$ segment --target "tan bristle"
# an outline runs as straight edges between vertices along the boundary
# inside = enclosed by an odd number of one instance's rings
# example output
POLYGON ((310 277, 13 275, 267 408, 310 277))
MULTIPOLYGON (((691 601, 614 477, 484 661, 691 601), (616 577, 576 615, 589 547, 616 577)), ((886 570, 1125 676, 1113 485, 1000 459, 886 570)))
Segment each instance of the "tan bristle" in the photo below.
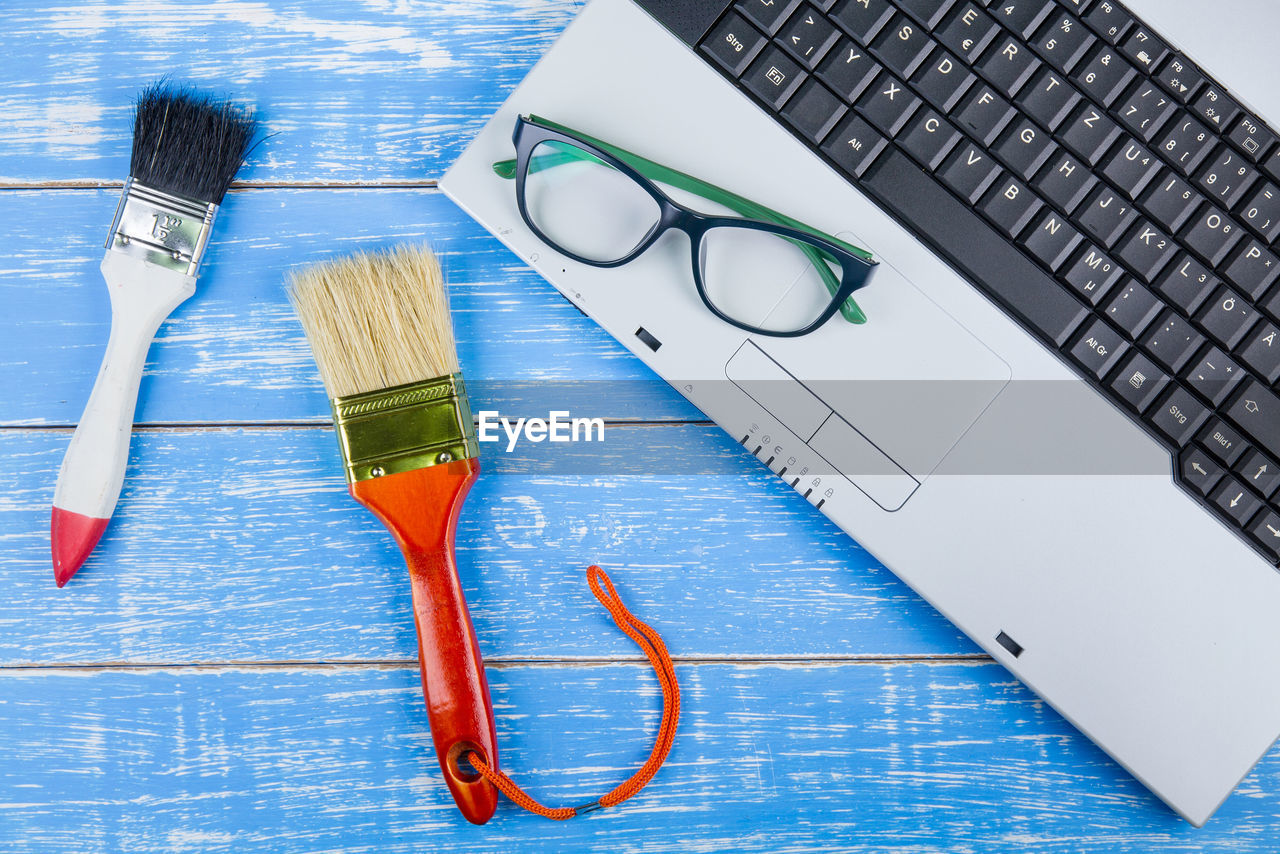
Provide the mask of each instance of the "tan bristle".
POLYGON ((362 253, 292 271, 289 275, 288 294, 307 336, 329 397, 344 397, 459 372, 449 310, 440 267, 434 254, 426 246, 400 246, 386 252, 362 253))

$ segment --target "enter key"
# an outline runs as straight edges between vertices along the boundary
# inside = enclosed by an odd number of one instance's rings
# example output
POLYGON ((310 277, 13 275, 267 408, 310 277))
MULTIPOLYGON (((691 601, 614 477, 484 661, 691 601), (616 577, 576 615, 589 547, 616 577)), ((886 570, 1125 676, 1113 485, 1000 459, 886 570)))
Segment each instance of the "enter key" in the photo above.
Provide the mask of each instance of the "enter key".
POLYGON ((1255 440, 1262 450, 1272 457, 1280 456, 1280 398, 1253 378, 1248 378, 1228 410, 1228 417, 1255 440))

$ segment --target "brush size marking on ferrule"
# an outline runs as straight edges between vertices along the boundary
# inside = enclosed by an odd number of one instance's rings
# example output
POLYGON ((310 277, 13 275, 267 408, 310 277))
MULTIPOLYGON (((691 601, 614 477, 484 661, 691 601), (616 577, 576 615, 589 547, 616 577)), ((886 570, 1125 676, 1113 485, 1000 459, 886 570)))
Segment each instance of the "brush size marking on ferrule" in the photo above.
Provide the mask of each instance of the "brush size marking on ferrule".
POLYGON ((109 250, 120 252, 193 277, 197 275, 206 247, 218 205, 184 198, 146 186, 130 178, 126 181, 106 245, 109 250))
POLYGON ((365 480, 478 456, 478 447, 472 415, 461 375, 455 374, 371 392, 332 399, 336 430, 344 459, 348 482, 353 484, 365 480))

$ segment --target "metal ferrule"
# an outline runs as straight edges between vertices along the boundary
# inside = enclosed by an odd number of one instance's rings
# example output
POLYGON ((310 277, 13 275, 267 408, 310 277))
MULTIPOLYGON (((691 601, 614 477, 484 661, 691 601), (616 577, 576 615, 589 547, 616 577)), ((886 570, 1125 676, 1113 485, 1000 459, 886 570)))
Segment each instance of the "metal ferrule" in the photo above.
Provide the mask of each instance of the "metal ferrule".
POLYGON ((123 253, 192 277, 196 277, 219 205, 196 201, 160 191, 137 182, 131 177, 126 181, 106 245, 109 250, 123 253))
POLYGON ((335 425, 343 455, 347 479, 350 484, 373 478, 474 457, 479 453, 475 429, 461 373, 376 391, 331 399, 335 425))

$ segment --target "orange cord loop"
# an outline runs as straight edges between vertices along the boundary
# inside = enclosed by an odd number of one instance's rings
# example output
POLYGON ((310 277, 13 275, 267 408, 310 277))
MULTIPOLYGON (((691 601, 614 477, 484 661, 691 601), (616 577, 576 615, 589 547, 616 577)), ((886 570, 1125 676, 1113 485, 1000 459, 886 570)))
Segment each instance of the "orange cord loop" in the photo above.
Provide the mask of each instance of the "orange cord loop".
POLYGON ((607 574, 599 566, 593 565, 587 569, 588 583, 597 600, 608 610, 620 629, 642 649, 657 674, 663 692, 663 714, 653 749, 643 766, 629 779, 599 799, 577 807, 565 808, 552 808, 544 806, 524 792, 507 774, 489 767, 478 753, 470 752, 465 756, 481 775, 510 799, 526 810, 553 820, 563 821, 596 810, 617 805, 636 794, 648 784, 664 762, 672 747, 678 723, 680 701, 678 683, 670 656, 659 634, 651 627, 634 616, 623 603, 607 574))

